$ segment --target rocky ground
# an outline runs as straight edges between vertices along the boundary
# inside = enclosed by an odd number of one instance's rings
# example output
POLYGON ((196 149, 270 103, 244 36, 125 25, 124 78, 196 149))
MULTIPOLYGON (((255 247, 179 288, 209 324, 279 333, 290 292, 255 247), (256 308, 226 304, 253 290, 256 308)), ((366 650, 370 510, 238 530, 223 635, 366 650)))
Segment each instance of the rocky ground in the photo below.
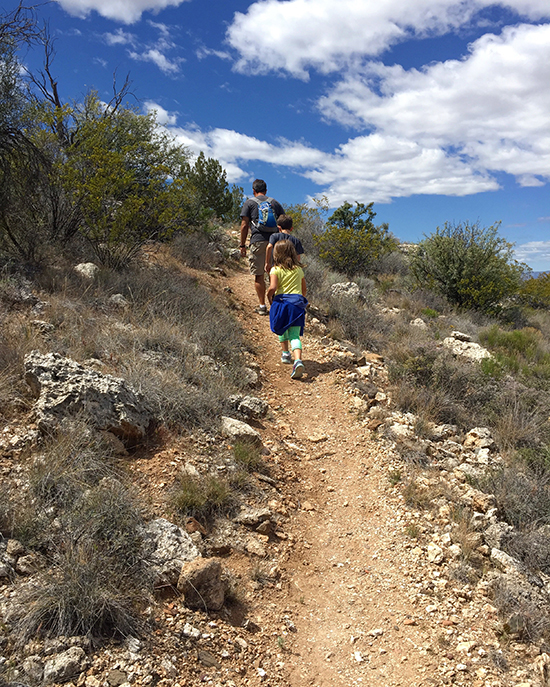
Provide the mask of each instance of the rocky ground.
MULTIPOLYGON (((311 322, 304 337, 305 377, 292 382, 289 367, 281 364, 276 337, 270 332, 268 318, 254 314, 253 282, 242 268, 208 277, 234 310, 251 340, 250 364, 259 372, 261 386, 253 392, 270 405, 266 417, 249 421, 261 437, 268 471, 256 475, 256 488, 240 518, 219 521, 216 529, 205 534, 191 524, 192 539, 205 556, 215 556, 231 584, 224 606, 218 611, 191 610, 171 587, 146 612, 155 630, 150 634, 95 648, 83 637, 35 641, 23 648, 12 684, 64 684, 92 687, 111 685, 214 686, 269 685, 281 687, 375 685, 469 685, 479 687, 542 687, 546 682, 549 661, 544 644, 523 642, 519 629, 504 625, 493 603, 494 584, 522 584, 532 603, 546 603, 546 580, 529 581, 519 565, 499 548, 504 525, 498 521, 492 497, 472 488, 468 478, 501 460, 489 434, 480 427, 462 437, 451 425, 431 429, 430 439, 418 439, 413 432, 414 418, 394 412, 383 358, 326 337, 322 323, 311 322)), ((136 484, 148 498, 152 516, 165 517, 165 495, 179 470, 189 465, 199 467, 228 439, 197 434, 176 439, 166 436, 162 444, 129 460, 136 484)), ((17 448, 8 431, 4 433, 2 468, 6 480, 18 477, 17 448)), ((6 579, 0 591, 8 601, 14 585, 6 579)))

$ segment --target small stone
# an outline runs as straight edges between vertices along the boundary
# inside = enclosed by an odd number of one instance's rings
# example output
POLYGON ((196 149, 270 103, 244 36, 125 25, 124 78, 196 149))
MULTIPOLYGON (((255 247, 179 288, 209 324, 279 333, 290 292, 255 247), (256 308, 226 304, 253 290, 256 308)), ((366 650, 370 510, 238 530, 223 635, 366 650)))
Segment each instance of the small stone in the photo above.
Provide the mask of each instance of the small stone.
POLYGON ((127 677, 126 673, 122 671, 117 669, 113 669, 108 673, 107 678, 108 683, 112 687, 119 687, 127 682, 127 677))
POLYGON ((428 561, 433 563, 438 564, 442 563, 444 556, 442 549, 435 543, 431 542, 427 547, 428 551, 428 561))
POLYGON ((221 665, 213 655, 209 652, 205 650, 198 650, 198 661, 207 667, 214 667, 220 670, 221 665))
POLYGON ((376 637, 382 636, 384 634, 384 630, 380 628, 379 628, 371 630, 367 633, 369 636, 376 637))

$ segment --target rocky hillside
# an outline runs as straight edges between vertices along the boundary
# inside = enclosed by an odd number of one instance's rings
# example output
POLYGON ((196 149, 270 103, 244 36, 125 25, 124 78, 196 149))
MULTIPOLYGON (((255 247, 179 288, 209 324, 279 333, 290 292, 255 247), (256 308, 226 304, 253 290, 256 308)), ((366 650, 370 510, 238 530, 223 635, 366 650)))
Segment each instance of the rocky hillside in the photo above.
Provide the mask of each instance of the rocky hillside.
MULTIPOLYGON (((506 461, 489 428, 421 422, 416 414, 400 410, 385 356, 339 338, 329 312, 314 303, 304 339, 305 377, 292 382, 266 318, 254 314, 253 284, 239 261, 215 256, 208 271, 193 270, 162 250, 149 254, 146 279, 130 284, 89 267, 62 280, 58 273, 41 282, 10 281, 2 287, 3 369, 0 386, 3 426, 0 438, 2 480, 0 512, 0 684, 14 685, 226 685, 414 685, 539 686, 550 684, 547 647, 550 577, 511 552, 520 532, 503 519, 496 494, 506 461)), ((437 344, 468 366, 491 355, 468 335, 455 331, 437 344)), ((342 300, 360 297, 349 284, 333 286, 342 300)), ((387 307, 377 315, 390 324, 399 314, 399 308, 387 307)), ((534 548, 548 536, 540 527, 530 539, 534 548)), ((420 331, 432 325, 421 316, 410 323, 420 331)))

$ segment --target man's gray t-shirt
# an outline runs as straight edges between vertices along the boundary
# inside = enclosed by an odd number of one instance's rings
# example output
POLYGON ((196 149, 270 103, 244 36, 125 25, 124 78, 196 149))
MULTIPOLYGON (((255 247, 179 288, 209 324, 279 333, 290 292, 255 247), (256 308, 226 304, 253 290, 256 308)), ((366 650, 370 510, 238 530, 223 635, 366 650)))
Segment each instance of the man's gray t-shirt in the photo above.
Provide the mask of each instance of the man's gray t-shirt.
MULTIPOLYGON (((261 231, 257 228, 257 224, 259 216, 258 202, 252 198, 248 198, 244 203, 241 210, 241 217, 248 217, 250 221, 250 244, 264 241, 268 241, 273 232, 267 232, 261 231)), ((275 199, 271 199, 271 205, 276 219, 284 213, 284 209, 275 199)), ((264 202, 269 197, 261 194, 254 197, 259 201, 264 202)))

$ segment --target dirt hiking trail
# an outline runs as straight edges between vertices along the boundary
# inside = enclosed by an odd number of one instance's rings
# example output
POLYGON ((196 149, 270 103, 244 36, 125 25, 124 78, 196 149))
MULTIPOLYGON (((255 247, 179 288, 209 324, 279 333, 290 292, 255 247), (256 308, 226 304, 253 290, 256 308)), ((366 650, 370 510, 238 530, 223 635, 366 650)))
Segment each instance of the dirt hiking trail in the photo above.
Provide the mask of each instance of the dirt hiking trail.
POLYGON ((490 603, 485 617, 472 618, 462 607, 468 601, 444 591, 447 585, 434 565, 429 564, 417 541, 405 533, 421 517, 405 508, 400 489, 392 487, 387 475, 399 466, 396 458, 353 412, 352 398, 346 390, 345 378, 354 368, 348 356, 331 344, 304 332, 303 342, 306 373, 301 380, 290 380, 291 366, 280 363, 280 345, 269 327, 269 318, 253 312, 257 303, 251 276, 243 272, 233 272, 224 283, 231 290, 239 318, 255 351, 262 371, 262 393, 273 411, 273 419, 262 423, 262 438, 271 451, 269 459, 279 461, 287 476, 293 509, 285 529, 289 540, 280 561, 282 588, 271 592, 263 614, 278 613, 287 620, 287 630, 279 639, 284 673, 291 687, 311 686, 320 687, 363 685, 503 685, 509 683, 481 679, 487 671, 476 672, 476 658, 471 662, 449 652, 449 639, 459 643, 463 629, 485 635, 494 620, 490 603))

